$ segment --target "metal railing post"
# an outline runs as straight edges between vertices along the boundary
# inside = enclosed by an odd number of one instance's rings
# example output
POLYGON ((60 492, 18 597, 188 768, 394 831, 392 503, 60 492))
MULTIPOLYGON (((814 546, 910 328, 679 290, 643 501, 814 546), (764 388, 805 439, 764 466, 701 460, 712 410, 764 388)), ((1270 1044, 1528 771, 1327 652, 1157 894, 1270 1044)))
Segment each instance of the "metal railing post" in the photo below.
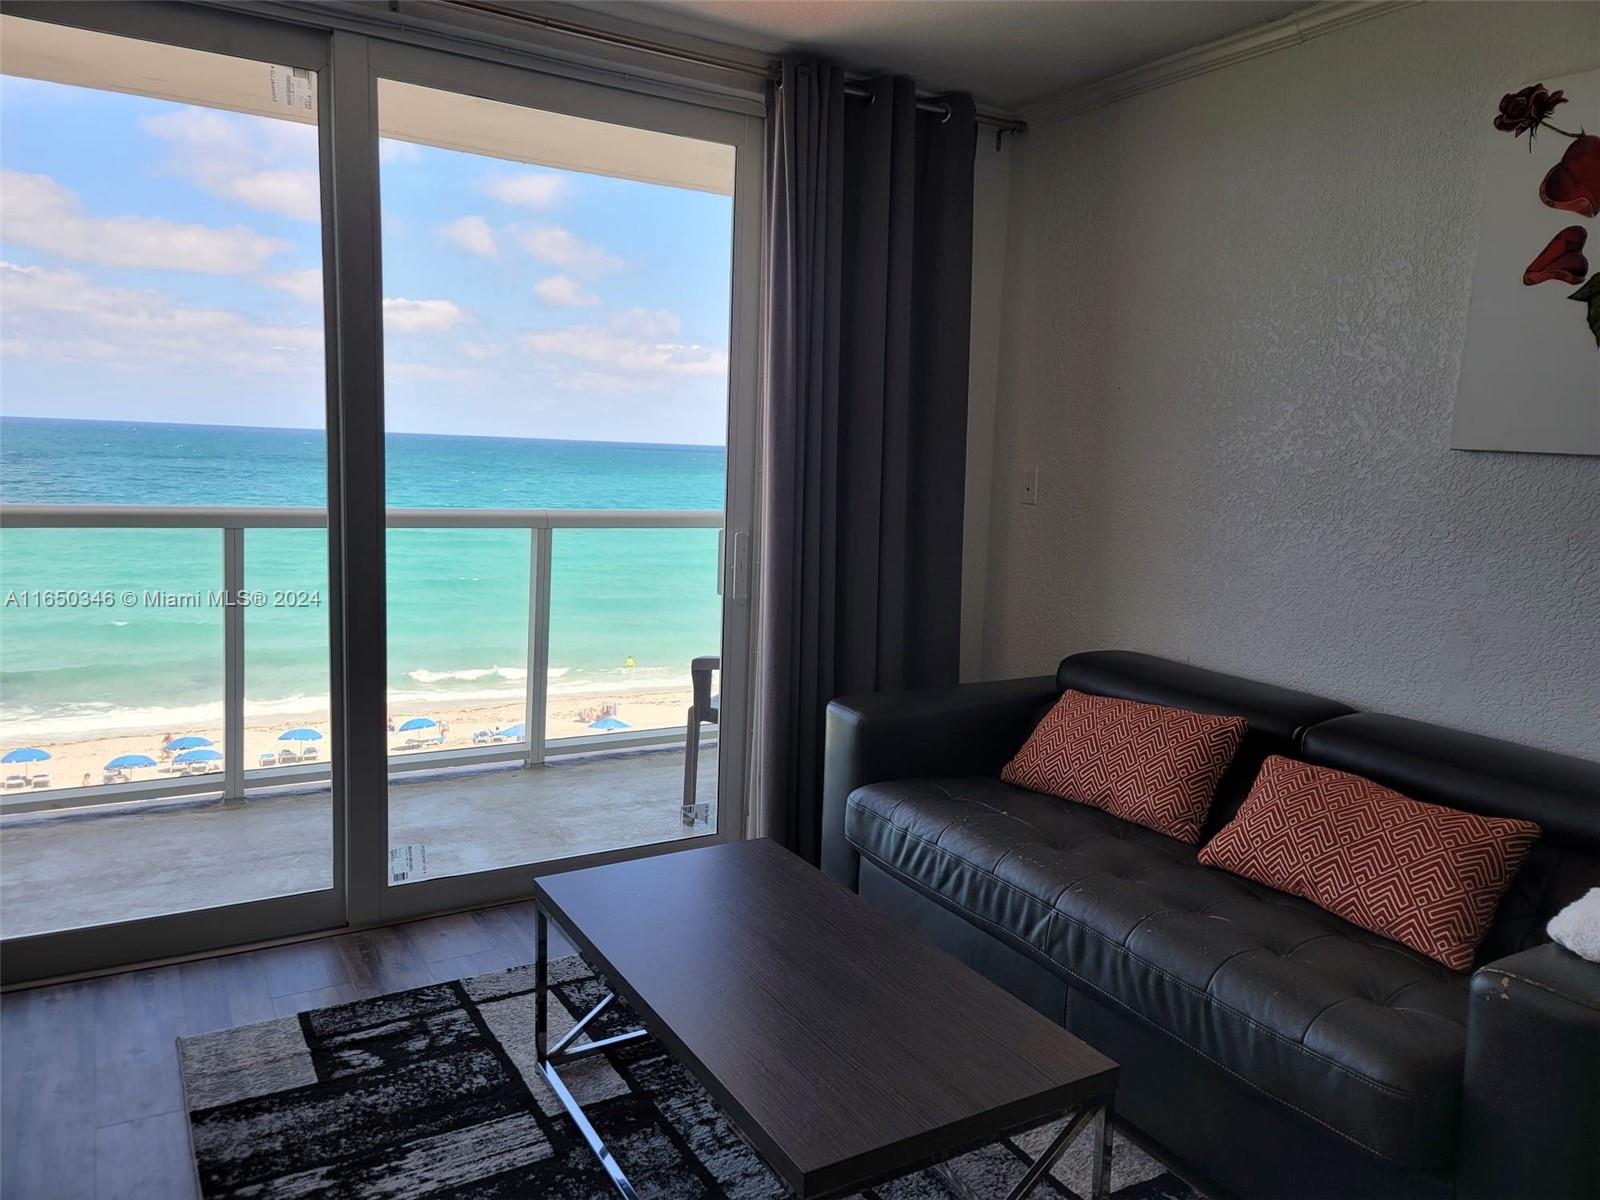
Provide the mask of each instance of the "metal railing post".
POLYGON ((526 681, 524 726, 529 748, 528 765, 542 764, 545 759, 546 727, 549 673, 550 588, 552 533, 549 527, 535 527, 530 530, 530 559, 528 657, 526 681))
POLYGON ((224 800, 243 799, 246 756, 244 744, 244 689, 245 685, 244 638, 245 609, 240 602, 245 588, 244 555, 244 530, 242 526, 230 525, 223 528, 224 623, 224 800))

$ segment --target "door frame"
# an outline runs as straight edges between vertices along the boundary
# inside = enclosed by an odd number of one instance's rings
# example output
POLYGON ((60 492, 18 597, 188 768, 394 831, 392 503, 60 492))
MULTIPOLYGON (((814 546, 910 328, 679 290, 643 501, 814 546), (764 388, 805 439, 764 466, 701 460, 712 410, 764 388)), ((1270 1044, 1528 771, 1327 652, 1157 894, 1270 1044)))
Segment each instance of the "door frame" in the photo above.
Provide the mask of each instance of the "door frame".
POLYGON ((763 342, 759 334, 764 253, 765 121, 752 101, 630 77, 613 82, 597 67, 552 68, 534 46, 526 56, 500 46, 362 21, 333 5, 325 13, 164 2, 11 0, 7 15, 249 59, 308 67, 318 72, 326 371, 330 635, 332 887, 319 890, 115 923, 5 939, 0 957, 0 986, 127 965, 351 926, 366 926, 523 897, 533 875, 745 837, 754 804, 753 721, 759 563, 763 342), (388 883, 388 784, 381 264, 376 94, 379 77, 733 145, 735 153, 729 367, 722 663, 723 724, 718 727, 718 828, 703 836, 393 886, 388 883))

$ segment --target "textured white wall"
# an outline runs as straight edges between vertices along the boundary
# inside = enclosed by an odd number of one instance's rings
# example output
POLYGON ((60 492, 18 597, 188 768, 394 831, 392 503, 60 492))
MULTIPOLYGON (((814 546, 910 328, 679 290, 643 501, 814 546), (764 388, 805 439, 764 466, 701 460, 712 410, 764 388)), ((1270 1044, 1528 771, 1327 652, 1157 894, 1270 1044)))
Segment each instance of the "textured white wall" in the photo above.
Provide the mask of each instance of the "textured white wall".
POLYGON ((1600 458, 1450 451, 1448 443, 1475 254, 1483 140, 1501 88, 1600 64, 1600 4, 1426 4, 1046 127, 1018 139, 1014 155, 984 626, 985 676, 1047 671, 1062 654, 1092 647, 1131 647, 1318 692, 1358 705, 1600 757, 1600 458), (1036 462, 1042 469, 1040 505, 1017 504, 1017 471, 1036 462))

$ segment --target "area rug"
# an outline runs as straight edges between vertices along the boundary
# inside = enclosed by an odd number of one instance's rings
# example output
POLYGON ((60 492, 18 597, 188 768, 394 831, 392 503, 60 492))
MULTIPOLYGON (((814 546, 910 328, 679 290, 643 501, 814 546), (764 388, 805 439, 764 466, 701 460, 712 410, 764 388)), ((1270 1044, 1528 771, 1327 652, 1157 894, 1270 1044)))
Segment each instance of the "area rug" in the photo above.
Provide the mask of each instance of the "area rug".
MULTIPOLYGON (((195 1164, 202 1196, 264 1199, 318 1196, 392 1200, 423 1198, 600 1198, 613 1195, 606 1177, 534 1064, 534 969, 518 967, 178 1041, 195 1164)), ((778 1200, 788 1193, 715 1108, 706 1093, 653 1039, 642 1039, 570 1065, 562 1074, 642 1196, 778 1200)), ((1060 1122, 984 1146, 940 1168, 920 1171, 862 1193, 869 1200, 1004 1196, 1060 1122)), ((1193 1190, 1118 1132, 1111 1184, 1117 1200, 1201 1200, 1193 1190)), ((601 999, 606 987, 577 956, 552 962, 551 1038, 601 999)), ((1089 1190, 1089 1139, 1079 1139, 1033 1195, 1078 1198, 1089 1190)), ((627 1008, 616 1004, 590 1027, 601 1038, 635 1027, 627 1008)))

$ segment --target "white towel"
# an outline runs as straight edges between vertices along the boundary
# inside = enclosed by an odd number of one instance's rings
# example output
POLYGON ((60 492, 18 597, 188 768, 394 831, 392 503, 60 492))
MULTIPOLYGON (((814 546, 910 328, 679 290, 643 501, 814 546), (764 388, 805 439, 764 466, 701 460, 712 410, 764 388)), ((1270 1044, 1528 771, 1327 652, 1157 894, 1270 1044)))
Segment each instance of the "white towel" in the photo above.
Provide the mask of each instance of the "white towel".
POLYGON ((1600 887, 1591 889, 1584 895, 1564 908, 1552 918, 1547 927, 1547 932, 1554 941, 1586 960, 1600 962, 1600 887))

